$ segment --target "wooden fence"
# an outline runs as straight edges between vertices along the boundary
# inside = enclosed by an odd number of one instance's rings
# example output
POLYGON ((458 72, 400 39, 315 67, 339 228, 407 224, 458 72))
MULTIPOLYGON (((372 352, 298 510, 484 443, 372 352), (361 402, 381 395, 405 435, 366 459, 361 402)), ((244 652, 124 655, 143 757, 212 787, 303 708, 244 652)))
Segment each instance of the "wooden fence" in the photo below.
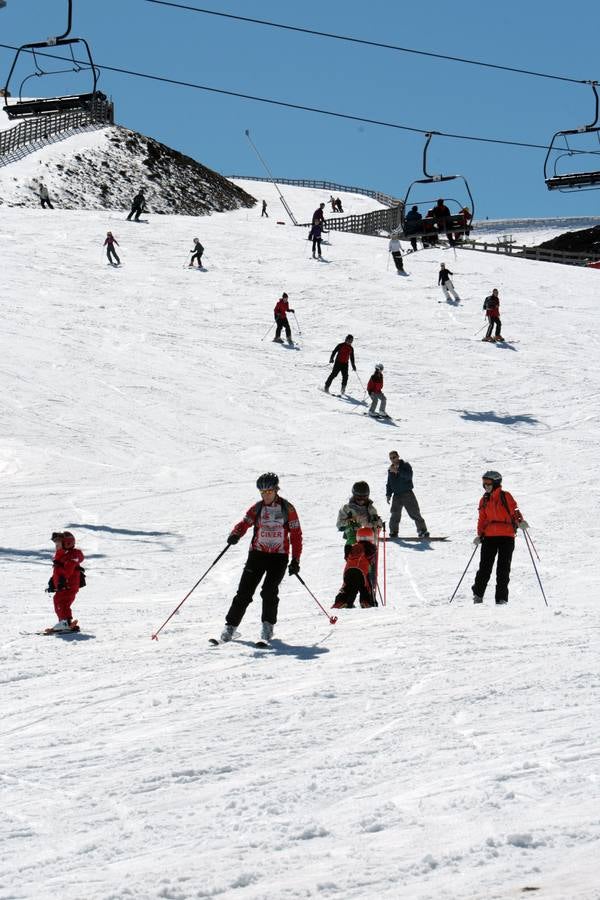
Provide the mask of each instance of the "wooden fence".
POLYGON ((467 239, 456 244, 456 248, 501 254, 515 257, 547 262, 583 266, 597 258, 589 253, 580 253, 555 250, 551 248, 538 248, 504 241, 491 242, 479 241, 467 239))
MULTIPOLYGON (((387 236, 401 224, 401 205, 387 209, 377 210, 361 215, 351 215, 340 218, 335 218, 326 219, 324 230, 334 230, 374 236, 379 236, 382 231, 387 236)), ((300 227, 311 227, 311 223, 303 223, 300 227)))
POLYGON ((105 99, 96 99, 88 108, 47 114, 23 121, 14 127, 0 132, 0 166, 5 165, 44 145, 63 138, 70 133, 89 128, 103 127, 114 123, 114 110, 112 102, 105 99))

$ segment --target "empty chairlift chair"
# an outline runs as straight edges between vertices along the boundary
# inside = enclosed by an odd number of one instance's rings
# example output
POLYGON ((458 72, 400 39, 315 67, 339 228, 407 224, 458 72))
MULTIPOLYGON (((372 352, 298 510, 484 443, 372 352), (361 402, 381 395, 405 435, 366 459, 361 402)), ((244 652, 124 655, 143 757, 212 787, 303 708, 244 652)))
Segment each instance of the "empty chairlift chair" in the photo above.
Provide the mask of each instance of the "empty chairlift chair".
POLYGON ((544 176, 546 184, 549 190, 558 190, 564 192, 573 192, 577 190, 594 189, 600 189, 600 125, 598 125, 599 112, 598 81, 584 82, 591 86, 595 97, 595 117, 592 123, 573 129, 564 130, 556 132, 551 141, 544 163, 544 176), (565 157, 581 160, 590 154, 596 162, 593 171, 583 171, 567 172, 561 171, 565 157), (573 135, 591 134, 595 135, 598 147, 594 150, 580 150, 570 146, 568 138, 573 135))

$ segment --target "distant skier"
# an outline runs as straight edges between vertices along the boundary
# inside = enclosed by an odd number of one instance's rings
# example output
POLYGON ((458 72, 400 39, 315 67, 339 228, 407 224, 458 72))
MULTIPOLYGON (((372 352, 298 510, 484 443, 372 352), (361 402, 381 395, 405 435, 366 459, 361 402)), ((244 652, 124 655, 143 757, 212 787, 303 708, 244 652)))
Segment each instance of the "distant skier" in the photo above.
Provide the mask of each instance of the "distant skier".
POLYGON ((52 540, 55 545, 55 553, 53 561, 53 574, 48 584, 48 591, 54 594, 53 602, 58 621, 52 628, 52 632, 67 632, 72 630, 72 622, 71 607, 82 584, 82 571, 81 564, 84 560, 84 554, 75 547, 75 538, 71 532, 53 532, 52 540))
POLYGON ((454 301, 459 302, 460 298, 456 292, 451 277, 454 273, 445 267, 445 263, 440 263, 440 270, 438 276, 438 285, 441 285, 446 300, 450 300, 451 296, 454 301))
POLYGON ((263 198, 262 202, 262 206, 261 217, 269 217, 267 211, 267 204, 265 200, 263 198))
POLYGON ((342 207, 342 203, 340 198, 338 196, 335 201, 335 211, 340 212, 338 213, 343 213, 344 211, 342 207))
POLYGON ((294 310, 289 307, 288 294, 284 291, 282 296, 277 302, 274 308, 274 317, 277 324, 276 332, 273 342, 284 343, 280 336, 282 330, 285 330, 287 340, 289 345, 293 345, 291 330, 287 317, 287 312, 294 313, 294 310))
POLYGON ((401 460, 397 451, 389 451, 390 466, 388 470, 386 489, 386 497, 388 504, 391 502, 389 526, 389 537, 398 537, 399 526, 403 508, 415 523, 417 529, 418 537, 426 539, 430 536, 424 519, 421 514, 418 502, 413 490, 413 473, 412 466, 408 462, 401 460))
POLYGON ((396 237, 394 236, 390 239, 388 249, 392 256, 398 273, 404 274, 404 270, 401 247, 401 241, 396 237))
POLYGON ((347 558, 351 548, 357 541, 357 530, 362 526, 370 526, 375 529, 376 536, 383 523, 370 497, 370 489, 368 483, 364 481, 357 481, 352 488, 352 497, 339 509, 336 525, 337 529, 343 533, 345 541, 344 556, 347 558))
POLYGON ((367 385, 367 392, 372 401, 368 414, 371 416, 379 416, 389 418, 386 412, 386 402, 387 398, 383 392, 383 382, 384 384, 383 373, 384 367, 382 363, 377 363, 367 385), (379 412, 377 412, 377 407, 379 403, 379 412))
POLYGON ((485 298, 483 305, 488 321, 488 326, 486 334, 482 341, 502 341, 504 340, 501 334, 502 323, 500 317, 500 302, 498 289, 494 288, 491 295, 485 298), (492 338, 492 332, 495 327, 495 334, 492 338))
POLYGON ((413 251, 417 251, 417 238, 409 236, 422 233, 422 224, 423 218, 416 205, 412 205, 411 210, 406 215, 404 228, 406 236, 410 238, 410 241, 413 251))
POLYGON ((46 206, 51 209, 54 209, 49 196, 49 192, 47 186, 41 180, 39 183, 39 193, 40 203, 42 208, 46 208, 46 206))
POLYGON ((336 609, 347 608, 353 608, 357 593, 360 598, 360 607, 365 608, 377 606, 371 577, 377 553, 373 528, 369 527, 359 527, 356 533, 357 542, 349 548, 344 570, 343 583, 336 597, 332 607, 336 609))
POLYGON ((348 363, 356 373, 356 369, 353 346, 353 336, 349 333, 342 343, 338 344, 331 353, 330 358, 330 363, 333 363, 333 368, 325 383, 324 390, 328 393, 331 385, 335 377, 341 373, 342 377, 341 394, 345 393, 348 380, 348 363))
POLYGON ((108 230, 106 238, 103 245, 107 247, 107 257, 111 265, 113 265, 113 257, 116 262, 116 265, 120 265, 120 259, 115 249, 114 250, 114 245, 119 246, 118 242, 110 230, 109 232, 108 230))
POLYGON ((324 217, 324 213, 325 203, 321 203, 318 207, 313 214, 311 225, 319 224, 323 227, 325 222, 324 217))
POLYGON ((322 225, 318 224, 313 224, 309 235, 309 239, 312 239, 312 257, 316 258, 318 252, 318 258, 321 259, 322 255, 321 249, 322 237, 322 225))
POLYGON ((146 211, 146 206, 145 195, 141 189, 135 196, 132 201, 132 204, 130 212, 127 217, 127 220, 131 220, 133 215, 134 221, 139 221, 140 215, 146 211))
POLYGON ((203 268, 202 259, 202 255, 204 251, 204 247, 200 242, 198 238, 194 238, 194 248, 189 252, 192 254, 188 267, 193 267, 194 263, 194 260, 197 260, 198 268, 203 268))
POLYGON ((337 210, 337 202, 333 197, 331 194, 328 202, 330 203, 332 212, 335 213, 337 210))
POLYGON ((483 473, 482 479, 484 494, 479 502, 477 532, 473 545, 481 545, 480 564, 472 587, 474 604, 482 603, 485 591, 497 556, 495 601, 498 605, 507 603, 512 555, 514 550, 516 532, 518 528, 527 529, 529 524, 524 520, 515 500, 509 492, 502 490, 502 475, 493 469, 483 473))
POLYGON ((302 548, 302 531, 296 510, 290 502, 279 496, 279 480, 276 474, 269 472, 258 477, 256 484, 262 499, 250 507, 241 521, 234 526, 227 540, 227 544, 236 544, 249 528, 254 528, 247 560, 235 595, 226 616, 226 623, 220 638, 224 642, 231 641, 261 580, 265 576, 261 591, 262 603, 262 621, 261 640, 270 641, 277 619, 279 599, 278 590, 287 566, 290 576, 299 573, 302 548), (292 559, 288 566, 288 555, 291 544, 292 559))

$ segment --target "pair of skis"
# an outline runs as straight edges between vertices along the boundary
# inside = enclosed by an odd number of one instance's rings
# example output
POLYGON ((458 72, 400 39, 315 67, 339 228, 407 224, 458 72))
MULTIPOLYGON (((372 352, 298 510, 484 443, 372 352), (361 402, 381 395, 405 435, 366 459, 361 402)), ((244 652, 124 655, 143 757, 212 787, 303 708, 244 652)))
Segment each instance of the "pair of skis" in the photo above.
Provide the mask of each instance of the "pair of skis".
MULTIPOLYGON (((258 649, 271 649, 272 647, 271 643, 262 639, 254 642, 254 647, 258 649)), ((231 641, 224 642, 218 639, 214 638, 209 638, 209 644, 214 647, 220 646, 224 643, 230 643, 231 641)))

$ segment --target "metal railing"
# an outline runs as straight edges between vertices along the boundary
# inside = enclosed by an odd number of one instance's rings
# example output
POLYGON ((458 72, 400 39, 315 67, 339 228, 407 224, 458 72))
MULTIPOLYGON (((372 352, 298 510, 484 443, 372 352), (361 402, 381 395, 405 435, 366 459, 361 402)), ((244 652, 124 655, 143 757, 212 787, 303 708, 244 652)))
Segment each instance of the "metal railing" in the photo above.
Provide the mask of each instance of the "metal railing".
MULTIPOLYGON (((360 194, 371 197, 384 205, 391 207, 402 205, 402 201, 399 199, 378 191, 362 187, 345 185, 329 181, 306 179, 295 179, 281 178, 275 177, 274 182, 281 184, 286 184, 303 187, 308 187, 323 190, 360 194)), ((256 181, 266 181, 265 176, 231 175, 227 175, 223 177, 230 179, 234 179, 256 181)))
POLYGON ((106 99, 96 99, 85 108, 54 113, 32 118, 22 122, 12 128, 0 132, 0 166, 5 165, 44 145, 63 138, 74 132, 89 128, 99 128, 114 123, 114 108, 112 102, 106 99))
POLYGON ((514 257, 540 261, 583 266, 599 257, 593 255, 595 254, 556 250, 551 248, 543 248, 517 244, 510 241, 484 242, 467 239, 455 244, 456 248, 508 255, 514 257))

